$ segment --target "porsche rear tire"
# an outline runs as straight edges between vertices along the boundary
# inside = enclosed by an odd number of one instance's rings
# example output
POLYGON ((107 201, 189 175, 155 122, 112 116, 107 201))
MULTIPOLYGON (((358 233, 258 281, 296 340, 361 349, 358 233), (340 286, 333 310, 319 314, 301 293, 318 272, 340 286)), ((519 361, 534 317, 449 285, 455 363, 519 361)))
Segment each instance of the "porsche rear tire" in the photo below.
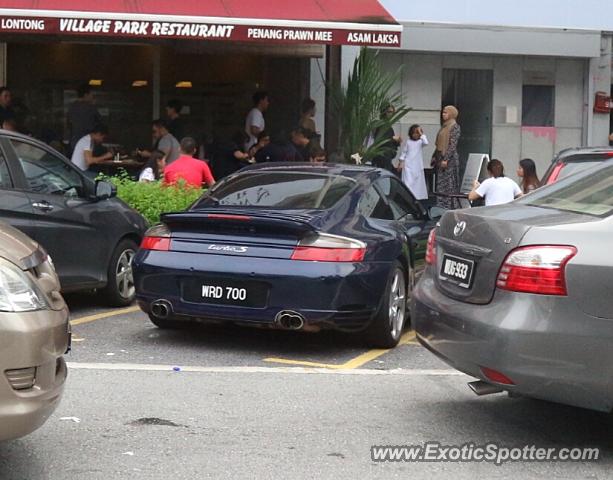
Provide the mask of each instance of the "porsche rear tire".
POLYGON ((397 346, 403 332, 407 315, 407 300, 406 271, 403 265, 398 261, 393 264, 384 295, 379 309, 372 322, 365 331, 366 339, 371 347, 388 349, 397 346))

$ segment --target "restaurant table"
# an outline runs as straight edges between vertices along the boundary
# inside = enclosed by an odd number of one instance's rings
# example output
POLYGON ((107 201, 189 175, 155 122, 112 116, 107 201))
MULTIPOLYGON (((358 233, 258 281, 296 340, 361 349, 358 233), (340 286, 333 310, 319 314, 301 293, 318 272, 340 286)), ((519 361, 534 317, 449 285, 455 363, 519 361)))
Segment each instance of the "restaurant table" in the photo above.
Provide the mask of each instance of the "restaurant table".
POLYGON ((135 179, 137 179, 139 174, 146 162, 142 162, 132 158, 123 158, 118 161, 116 160, 109 160, 97 163, 94 167, 95 170, 103 174, 111 176, 116 175, 122 169, 126 171, 129 175, 135 179))

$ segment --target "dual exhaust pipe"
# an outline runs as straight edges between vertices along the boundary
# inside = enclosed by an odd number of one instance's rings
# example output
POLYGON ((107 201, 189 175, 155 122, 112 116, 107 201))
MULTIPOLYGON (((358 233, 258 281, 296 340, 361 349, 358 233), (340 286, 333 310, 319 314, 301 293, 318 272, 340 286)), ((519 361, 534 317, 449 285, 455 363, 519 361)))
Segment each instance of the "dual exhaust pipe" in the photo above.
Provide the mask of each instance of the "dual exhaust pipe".
POLYGON ((159 319, 164 320, 169 318, 173 311, 172 306, 169 301, 163 300, 157 300, 152 303, 150 308, 151 310, 151 314, 155 317, 159 319))
POLYGON ((288 330, 302 330, 305 325, 305 319, 303 315, 294 311, 287 310, 285 311, 281 311, 276 315, 275 319, 275 323, 281 327, 288 330))
MULTIPOLYGON (((297 312, 288 310, 278 312, 275 318, 275 323, 285 330, 302 330, 305 326, 305 320, 304 316, 297 312)), ((150 310, 152 315, 156 318, 163 320, 167 319, 172 315, 173 311, 171 303, 166 300, 160 299, 151 303, 150 310)))

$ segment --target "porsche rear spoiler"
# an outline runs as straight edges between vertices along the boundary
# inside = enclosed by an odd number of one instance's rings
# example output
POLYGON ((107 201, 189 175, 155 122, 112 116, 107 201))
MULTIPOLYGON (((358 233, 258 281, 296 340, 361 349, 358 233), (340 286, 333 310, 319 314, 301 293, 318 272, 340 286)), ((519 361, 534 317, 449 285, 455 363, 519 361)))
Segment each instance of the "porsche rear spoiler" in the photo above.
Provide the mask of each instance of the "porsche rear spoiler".
POLYGON ((312 221, 316 218, 305 215, 286 215, 277 211, 257 211, 242 209, 222 209, 215 207, 213 208, 177 213, 169 213, 161 215, 161 220, 172 231, 198 231, 216 233, 244 233, 261 234, 265 233, 272 234, 284 234, 301 236, 317 230, 312 221))

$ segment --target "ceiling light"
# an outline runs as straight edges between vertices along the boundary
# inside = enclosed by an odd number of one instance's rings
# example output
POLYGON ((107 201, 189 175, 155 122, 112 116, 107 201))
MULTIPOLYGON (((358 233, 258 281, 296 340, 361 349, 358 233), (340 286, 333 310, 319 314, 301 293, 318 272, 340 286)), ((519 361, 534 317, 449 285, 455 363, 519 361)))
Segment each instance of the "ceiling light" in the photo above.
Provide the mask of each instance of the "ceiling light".
POLYGON ((89 83, 90 86, 102 86, 103 82, 103 80, 101 79, 90 79, 88 83, 89 83))
POLYGON ((191 81, 180 81, 175 85, 177 89, 178 88, 192 88, 192 86, 193 86, 191 81))
POLYGON ((146 80, 136 80, 132 82, 132 87, 144 87, 148 85, 148 81, 146 80))

